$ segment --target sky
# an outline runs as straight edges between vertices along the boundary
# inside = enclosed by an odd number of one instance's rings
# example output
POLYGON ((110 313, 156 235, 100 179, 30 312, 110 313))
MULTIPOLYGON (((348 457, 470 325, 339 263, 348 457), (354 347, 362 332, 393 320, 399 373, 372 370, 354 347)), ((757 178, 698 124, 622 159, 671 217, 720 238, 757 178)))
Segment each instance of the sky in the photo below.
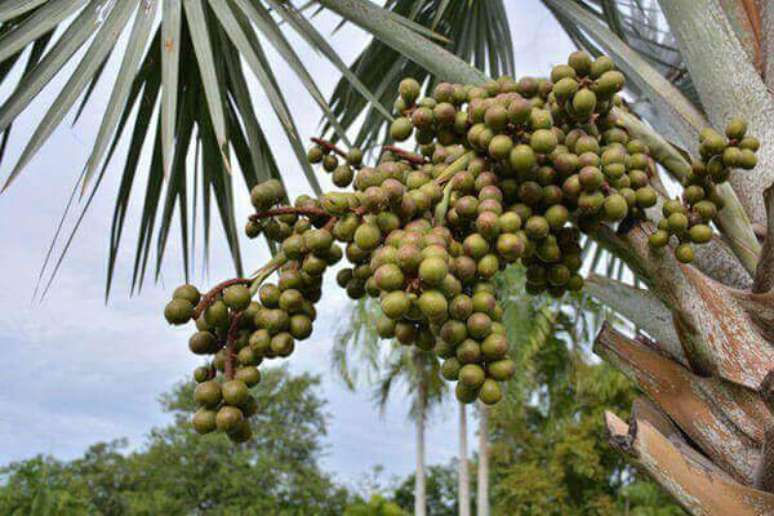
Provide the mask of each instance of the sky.
MULTIPOLYGON (((8 191, 0 196, 0 350, 4 359, 4 381, 0 393, 0 465, 42 453, 69 460, 78 456, 92 443, 127 437, 131 448, 141 447, 151 428, 171 423, 171 416, 161 412, 157 397, 188 376, 201 361, 187 350, 188 329, 168 327, 161 314, 172 289, 184 280, 175 225, 159 283, 153 283, 151 275, 140 293, 130 297, 131 272, 148 157, 145 153, 131 201, 112 294, 106 305, 104 295, 110 227, 125 151, 125 138, 44 303, 32 302, 38 272, 71 190, 89 155, 118 66, 115 57, 108 67, 81 119, 73 126, 71 113, 8 191)), ((299 344, 287 365, 294 373, 308 372, 323 377, 319 394, 327 400, 326 412, 330 415, 323 467, 351 486, 378 464, 388 477, 408 475, 414 468, 414 426, 407 418, 410 400, 404 390, 398 389, 382 415, 374 405, 368 385, 351 393, 331 370, 329 352, 350 302, 329 275, 312 338, 299 344)), ((515 44, 517 75, 546 75, 552 65, 563 62, 573 49, 568 38, 538 0, 515 0, 506 2, 515 44)), ((291 196, 311 193, 261 90, 253 80, 254 105, 275 152, 291 196)), ((445 463, 458 454, 457 404, 448 401, 432 412, 427 435, 427 463, 445 463)), ((320 111, 294 76, 273 53, 269 55, 304 140, 319 132, 320 111)), ((4 180, 44 113, 63 85, 65 73, 58 76, 14 125, 7 156, 0 170, 0 180, 4 180)), ((337 18, 324 12, 314 22, 346 62, 351 62, 368 41, 367 35, 350 25, 333 34, 337 18)), ((194 283, 208 285, 234 275, 226 245, 215 227, 207 272, 197 262, 194 283)), ((326 97, 332 92, 339 74, 290 32, 288 37, 326 97)), ((243 239, 243 256, 249 270, 268 260, 264 246, 243 239)), ((235 183, 238 220, 244 220, 251 208, 243 184, 235 183)), ((469 447, 475 451, 475 421, 469 422, 469 447)), ((11 93, 7 85, 0 88, 0 103, 11 93)), ((324 190, 331 186, 326 177, 320 179, 324 190)))

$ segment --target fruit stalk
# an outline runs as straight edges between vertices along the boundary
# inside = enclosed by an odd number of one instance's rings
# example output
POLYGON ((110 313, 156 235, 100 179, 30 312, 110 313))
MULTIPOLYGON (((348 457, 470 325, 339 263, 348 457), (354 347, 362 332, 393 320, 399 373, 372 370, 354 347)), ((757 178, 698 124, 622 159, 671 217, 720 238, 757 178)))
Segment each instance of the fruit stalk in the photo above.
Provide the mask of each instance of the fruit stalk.
POLYGON ((222 282, 218 284, 205 294, 195 308, 193 312, 193 319, 195 320, 216 300, 223 290, 232 285, 247 284, 251 282, 252 280, 248 278, 234 278, 222 282))

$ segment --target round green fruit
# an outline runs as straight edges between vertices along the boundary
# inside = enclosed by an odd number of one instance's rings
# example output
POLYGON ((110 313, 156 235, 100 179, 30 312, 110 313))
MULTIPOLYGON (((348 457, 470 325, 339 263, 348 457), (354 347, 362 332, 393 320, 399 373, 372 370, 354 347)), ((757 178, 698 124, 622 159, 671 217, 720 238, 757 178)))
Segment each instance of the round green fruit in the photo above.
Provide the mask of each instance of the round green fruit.
POLYGON ((496 381, 488 377, 481 386, 478 396, 483 403, 490 406, 495 404, 502 399, 502 389, 496 381))
POLYGON ((243 381, 234 379, 224 382, 221 388, 223 400, 226 404, 234 406, 240 406, 246 401, 250 394, 247 385, 243 381))
POLYGON ((513 377, 515 373, 515 363, 509 359, 504 359, 491 362, 487 365, 487 371, 490 377, 497 381, 506 381, 513 377))
POLYGON ((231 309, 235 311, 241 311, 247 308, 251 301, 251 296, 249 288, 245 285, 238 284, 240 285, 232 285, 223 290, 223 302, 231 309))
POLYGON ((164 316, 169 323, 175 325, 181 325, 190 321, 194 311, 194 307, 188 300, 180 298, 175 298, 167 304, 164 310, 164 316))
POLYGON ((215 353, 218 349, 218 343, 216 337, 211 333, 207 331, 199 331, 191 336, 189 340, 189 349, 195 354, 202 355, 215 353))
POLYGON ((443 361, 440 372, 443 377, 444 378, 449 381, 457 381, 461 367, 459 362, 454 356, 443 361))
POLYGON ((251 367, 241 367, 236 370, 234 378, 245 383, 248 387, 252 387, 260 383, 261 378, 261 374, 258 368, 250 366, 251 367))
POLYGON ((689 263, 693 261, 695 257, 695 254, 692 245, 688 243, 684 243, 677 246, 675 250, 675 258, 682 263, 689 263))
POLYGON ((486 376, 482 367, 476 364, 466 364, 459 369, 458 378, 459 382, 472 389, 478 389, 484 383, 486 376))
POLYGON ((224 406, 217 412, 216 419, 216 426, 219 431, 230 432, 236 429, 241 424, 244 419, 243 413, 239 408, 232 406, 224 406))
POLYGON ((222 399, 222 393, 220 384, 214 380, 210 380, 197 385, 194 391, 194 400, 198 405, 210 408, 216 408, 222 399))
POLYGON ((216 412, 211 410, 201 408, 195 412, 192 418, 192 425, 194 429, 198 434, 202 435, 213 432, 217 428, 216 421, 216 412))
POLYGON ((184 284, 176 288, 173 293, 173 299, 183 299, 195 306, 199 303, 201 296, 197 288, 192 285, 188 284, 184 284))

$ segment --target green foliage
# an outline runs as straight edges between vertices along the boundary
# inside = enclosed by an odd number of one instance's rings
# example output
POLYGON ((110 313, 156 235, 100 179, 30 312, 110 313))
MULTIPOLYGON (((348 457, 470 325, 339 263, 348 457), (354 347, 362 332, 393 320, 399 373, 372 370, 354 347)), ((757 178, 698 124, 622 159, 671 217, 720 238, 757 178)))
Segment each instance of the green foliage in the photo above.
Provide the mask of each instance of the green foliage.
POLYGON ((259 413, 252 421, 255 439, 245 445, 235 446, 222 435, 197 436, 187 422, 193 410, 191 399, 192 384, 183 383, 161 399, 164 409, 175 414, 175 424, 152 431, 145 446, 139 451, 127 454, 120 451, 127 445, 125 441, 95 444, 81 457, 69 463, 42 456, 11 464, 0 471, 5 480, 0 490, 0 514, 32 514, 35 507, 39 514, 186 514, 197 513, 218 514, 341 514, 349 498, 347 490, 338 486, 320 470, 318 462, 322 452, 321 438, 326 433, 325 403, 315 392, 320 380, 309 375, 291 376, 283 368, 267 371, 262 382, 253 391, 259 406, 259 413))
MULTIPOLYGON (((489 422, 491 434, 492 504, 499 514, 623 514, 628 507, 629 514, 672 515, 683 513, 658 487, 627 466, 621 456, 606 443, 603 412, 611 410, 624 418, 638 393, 631 383, 606 364, 594 361, 579 343, 578 336, 589 325, 581 317, 568 315, 568 307, 519 297, 510 299, 505 308, 505 319, 519 372, 509 384, 505 399, 492 410, 489 422)), ((505 286, 519 281, 520 271, 510 269, 504 279, 505 286)))
POLYGON ((355 502, 348 506, 344 513, 344 516, 405 516, 409 514, 402 509, 397 503, 388 500, 382 496, 377 494, 372 496, 368 502, 360 501, 355 502))
MULTIPOLYGON (((453 516, 457 514, 457 462, 455 460, 445 465, 433 465, 427 468, 426 477, 427 512, 434 516, 453 516)), ((395 486, 392 496, 397 504, 408 511, 414 507, 414 495, 415 475, 411 474, 395 486)), ((475 486, 471 485, 471 495, 475 494, 475 486)), ((470 506, 475 506, 475 499, 473 495, 470 506)))

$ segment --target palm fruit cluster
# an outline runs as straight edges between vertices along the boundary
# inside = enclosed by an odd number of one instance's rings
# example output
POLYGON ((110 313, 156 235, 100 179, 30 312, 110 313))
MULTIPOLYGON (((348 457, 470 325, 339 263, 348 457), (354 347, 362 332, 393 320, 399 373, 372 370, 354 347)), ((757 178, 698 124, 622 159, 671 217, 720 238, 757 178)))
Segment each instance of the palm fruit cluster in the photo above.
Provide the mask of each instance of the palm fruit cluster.
MULTIPOLYGON (((283 251, 287 259, 280 269, 276 283, 263 283, 256 293, 256 301, 247 280, 228 281, 204 299, 193 285, 184 285, 175 290, 172 300, 165 309, 165 316, 170 324, 184 324, 195 318, 196 332, 189 338, 189 348, 194 354, 212 357, 206 366, 198 367, 193 375, 197 385, 194 392, 194 400, 200 408, 193 417, 192 424, 197 432, 204 434, 217 430, 224 432, 235 442, 242 442, 250 438, 251 434, 248 418, 256 412, 255 400, 248 390, 260 382, 261 376, 258 367, 264 360, 288 357, 294 350, 296 341, 308 339, 317 313, 314 305, 321 297, 322 276, 327 267, 341 259, 343 253, 328 231, 316 229, 310 220, 291 213, 281 213, 286 207, 279 207, 277 216, 265 221, 250 220, 245 231, 251 235, 266 232, 267 236, 283 243, 283 251)), ((256 186, 251 193, 253 205, 258 213, 272 209, 286 197, 280 181, 270 180, 256 186)), ((297 206, 309 205, 309 198, 299 198, 297 206)))
MULTIPOLYGON (((503 398, 502 383, 516 374, 502 320, 503 310, 492 280, 499 271, 516 262, 526 267, 527 293, 557 296, 583 288, 580 235, 606 223, 622 230, 648 218, 647 210, 656 207, 660 196, 651 180, 655 165, 646 145, 617 124, 612 107, 627 109, 618 95, 625 80, 607 56, 593 59, 584 52, 575 52, 546 79, 504 77, 476 86, 440 82, 429 97, 420 98, 421 86, 413 79, 402 80, 389 135, 395 141, 415 140, 419 154, 389 146, 372 166, 365 165, 360 149, 343 151, 320 139, 308 152, 309 162, 319 164, 340 189, 319 197, 299 196, 291 206, 279 181, 271 180, 255 185, 250 194, 255 210, 245 229, 251 239, 262 235, 278 244, 281 265, 277 282, 258 285, 266 278, 258 277, 250 289, 243 283, 213 290, 202 298, 192 286, 180 287, 164 313, 172 324, 182 324, 195 317, 198 329, 190 348, 196 353, 215 354, 211 364, 195 372, 202 409, 193 420, 198 431, 224 430, 237 441, 246 435, 244 419, 252 409, 240 394, 261 378, 254 369, 264 359, 291 355, 295 341, 309 337, 325 270, 346 255, 348 265, 338 269, 336 281, 351 299, 377 298, 382 313, 375 324, 379 336, 435 353, 442 360, 441 373, 448 381, 455 381, 459 401, 493 404, 503 398)), ((666 200, 651 245, 664 248, 674 234, 678 243, 673 252, 682 263, 693 259, 692 245, 708 242, 712 235, 709 224, 722 207, 716 186, 727 179, 731 168, 754 168, 758 141, 746 135, 745 123, 734 119, 723 136, 709 130, 702 133, 700 155, 684 184, 683 200, 666 200)))
POLYGON ((738 168, 752 170, 757 164, 756 153, 760 144, 756 138, 747 135, 747 123, 740 119, 733 119, 728 123, 724 136, 709 127, 700 133, 699 159, 692 163, 691 172, 683 181, 683 194, 681 200, 675 199, 667 200, 662 207, 662 217, 657 226, 657 230, 649 237, 649 244, 655 248, 665 247, 669 242, 671 237, 675 237, 678 243, 675 249, 675 257, 682 262, 687 263, 695 259, 692 244, 702 244, 711 241, 713 233, 710 224, 724 205, 722 197, 718 194, 717 185, 727 181, 733 169, 738 168))
POLYGON ((333 184, 340 188, 345 188, 350 185, 354 177, 354 169, 360 168, 363 157, 362 151, 358 148, 351 148, 343 157, 345 158, 343 163, 340 162, 339 157, 334 153, 329 152, 319 145, 315 145, 308 150, 307 157, 309 162, 315 164, 320 163, 325 172, 330 173, 333 184))

